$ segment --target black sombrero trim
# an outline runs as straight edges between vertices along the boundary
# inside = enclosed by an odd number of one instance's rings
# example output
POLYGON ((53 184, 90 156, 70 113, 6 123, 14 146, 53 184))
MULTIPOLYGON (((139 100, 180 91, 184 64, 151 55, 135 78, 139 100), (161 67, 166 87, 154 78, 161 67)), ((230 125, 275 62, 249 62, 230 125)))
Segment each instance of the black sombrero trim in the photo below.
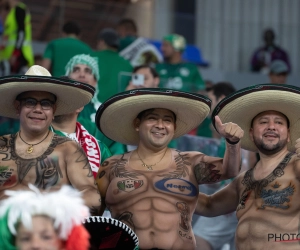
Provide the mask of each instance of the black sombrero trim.
POLYGON ((116 220, 112 218, 99 216, 91 216, 86 218, 82 221, 84 225, 87 221, 87 223, 95 222, 106 223, 113 225, 114 225, 121 228, 129 234, 132 238, 136 246, 140 245, 139 244, 139 241, 137 236, 131 228, 129 227, 124 223, 120 221, 116 220))
POLYGON ((76 81, 69 79, 67 79, 49 76, 41 76, 20 75, 16 76, 0 77, 0 86, 6 84, 13 82, 21 82, 19 83, 26 82, 42 82, 60 85, 63 86, 67 86, 74 87, 87 91, 92 94, 94 94, 95 90, 95 88, 88 84, 82 82, 76 81))
POLYGON ((204 103, 210 107, 211 107, 211 100, 205 96, 199 94, 187 92, 168 89, 160 88, 143 88, 145 89, 140 89, 127 91, 117 94, 111 97, 103 103, 102 104, 98 109, 96 113, 95 121, 98 129, 103 132, 100 127, 100 118, 103 113, 106 109, 108 107, 112 104, 123 99, 125 99, 132 96, 140 96, 148 94, 162 95, 166 95, 167 94, 168 96, 181 97, 190 99, 203 102, 204 103))
POLYGON ((256 85, 242 89, 231 94, 226 97, 219 102, 215 108, 212 113, 212 122, 214 127, 216 128, 215 125, 215 116, 219 114, 219 113, 227 104, 240 97, 251 93, 268 90, 273 90, 284 91, 299 94, 300 96, 300 88, 294 86, 282 84, 259 84, 261 85, 256 85))

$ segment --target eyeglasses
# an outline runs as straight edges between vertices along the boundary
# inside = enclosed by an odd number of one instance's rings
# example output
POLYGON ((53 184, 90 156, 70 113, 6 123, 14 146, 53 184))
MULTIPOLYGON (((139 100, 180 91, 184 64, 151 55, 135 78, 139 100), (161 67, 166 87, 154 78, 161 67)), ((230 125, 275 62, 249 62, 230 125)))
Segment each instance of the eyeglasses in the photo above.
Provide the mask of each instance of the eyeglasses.
POLYGON ((17 99, 20 101, 23 101, 26 107, 28 108, 32 108, 37 107, 35 106, 39 103, 40 104, 42 109, 44 110, 48 110, 52 108, 55 103, 56 102, 50 101, 52 100, 44 99, 39 101, 33 98, 25 98, 21 99, 17 99))

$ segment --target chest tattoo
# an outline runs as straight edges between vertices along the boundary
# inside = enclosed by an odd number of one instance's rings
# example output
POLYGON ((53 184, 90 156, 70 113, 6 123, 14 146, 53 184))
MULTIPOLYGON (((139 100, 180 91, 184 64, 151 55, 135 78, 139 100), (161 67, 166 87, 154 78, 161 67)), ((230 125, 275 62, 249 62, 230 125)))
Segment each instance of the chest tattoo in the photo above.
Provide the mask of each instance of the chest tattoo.
MULTIPOLYGON (((276 208, 287 209, 290 207, 288 203, 290 202, 290 196, 293 195, 295 189, 294 185, 290 185, 283 189, 279 190, 266 189, 262 189, 261 193, 261 197, 264 203, 264 204, 261 205, 260 209, 264 209, 266 207, 272 207, 276 208)), ((276 183, 272 187, 276 189, 280 187, 280 185, 276 183)))
POLYGON ((173 171, 166 174, 160 175, 158 176, 163 177, 165 178, 163 179, 172 179, 176 178, 176 179, 188 176, 189 174, 189 166, 193 165, 187 160, 191 157, 188 157, 188 154, 182 154, 180 151, 176 150, 178 154, 177 155, 175 158, 176 170, 173 171))
POLYGON ((65 142, 70 139, 54 135, 54 136, 49 146, 45 152, 40 156, 36 158, 30 159, 26 159, 19 157, 15 151, 15 139, 16 135, 11 135, 11 139, 8 144, 11 152, 3 159, 3 161, 8 160, 14 160, 17 166, 18 180, 19 184, 22 182, 32 167, 36 168, 35 169, 36 177, 35 185, 39 188, 44 189, 55 185, 59 179, 63 177, 59 164, 58 160, 53 157, 48 157, 54 150, 56 146, 65 142))
POLYGON ((124 158, 125 154, 123 154, 120 159, 115 159, 111 160, 112 164, 111 170, 111 174, 116 177, 122 178, 137 179, 138 176, 140 176, 140 174, 135 172, 131 172, 126 169, 126 165, 128 161, 128 159, 124 158))
MULTIPOLYGON (((245 208, 245 204, 249 197, 252 192, 254 192, 256 198, 261 198, 264 203, 259 209, 263 209, 266 207, 273 207, 285 209, 289 207, 288 205, 283 205, 284 202, 288 202, 290 199, 286 198, 294 193, 294 186, 290 185, 283 190, 267 190, 266 187, 277 178, 278 178, 284 175, 284 170, 287 165, 292 157, 293 153, 288 153, 285 157, 273 171, 272 173, 265 178, 261 180, 257 181, 253 179, 253 173, 254 169, 251 169, 246 172, 242 181, 242 185, 246 187, 245 188, 240 198, 238 208, 237 206, 237 211, 245 208)), ((280 188, 280 185, 276 183, 273 186, 274 189, 280 188)))

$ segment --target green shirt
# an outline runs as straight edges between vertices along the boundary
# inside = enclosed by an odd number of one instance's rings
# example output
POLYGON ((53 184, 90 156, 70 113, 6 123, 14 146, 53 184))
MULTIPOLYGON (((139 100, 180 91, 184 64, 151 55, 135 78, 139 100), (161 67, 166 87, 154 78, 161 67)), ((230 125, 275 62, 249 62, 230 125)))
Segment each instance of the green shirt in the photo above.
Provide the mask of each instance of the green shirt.
POLYGON ((14 134, 18 132, 20 128, 20 123, 19 119, 15 119, 3 117, 1 117, 0 130, 0 136, 6 135, 9 134, 14 134))
POLYGON ((206 117, 202 123, 201 123, 197 129, 196 135, 199 136, 204 137, 208 137, 212 138, 213 134, 212 133, 211 126, 212 126, 211 124, 212 122, 210 117, 206 117))
POLYGON ((70 59, 74 56, 80 54, 91 54, 92 51, 90 47, 86 44, 80 40, 75 38, 69 37, 65 37, 67 38, 61 38, 53 40, 49 42, 44 53, 43 57, 51 60, 51 70, 52 76, 60 77, 61 76, 65 75, 66 70, 65 69, 66 66, 70 59))
POLYGON ((197 92, 205 88, 204 82, 196 65, 191 63, 185 63, 184 62, 177 64, 161 63, 156 65, 156 69, 160 77, 160 82, 159 87, 173 89, 190 92, 197 92))
POLYGON ((112 96, 120 92, 124 91, 127 86, 128 85, 133 68, 129 62, 120 56, 117 52, 110 50, 105 50, 99 51, 94 52, 92 56, 97 57, 98 59, 100 78, 98 82, 98 87, 99 91, 98 96, 98 101, 103 102, 112 96))

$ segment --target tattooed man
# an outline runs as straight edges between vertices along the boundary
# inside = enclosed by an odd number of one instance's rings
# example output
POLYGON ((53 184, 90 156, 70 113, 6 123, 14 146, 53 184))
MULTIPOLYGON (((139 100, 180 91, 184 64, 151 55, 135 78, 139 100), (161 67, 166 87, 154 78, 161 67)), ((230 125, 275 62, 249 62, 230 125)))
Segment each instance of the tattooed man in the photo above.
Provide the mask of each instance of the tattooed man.
POLYGON ((137 145, 137 149, 128 153, 109 158, 101 165, 96 179, 101 196, 102 201, 101 205, 103 210, 107 206, 113 217, 125 223, 133 229, 138 236, 141 249, 195 249, 195 241, 191 225, 191 219, 196 205, 198 194, 198 184, 215 182, 232 177, 237 175, 240 167, 240 139, 243 135, 241 128, 235 124, 229 123, 224 124, 218 119, 217 131, 227 139, 227 148, 224 159, 207 156, 199 152, 181 152, 167 147, 171 140, 188 132, 200 124, 210 111, 210 100, 200 95, 168 90, 152 89, 141 89, 133 91, 121 93, 107 100, 97 111, 96 122, 99 129, 109 137, 124 144, 137 145))
POLYGON ((32 66, 28 71, 25 76, 15 77, 8 77, 0 79, 0 102, 2 106, 0 110, 0 115, 16 118, 20 118, 20 130, 15 134, 6 135, 0 138, 0 199, 6 198, 4 190, 11 190, 28 189, 28 184, 31 183, 42 190, 46 190, 59 189, 63 184, 68 184, 83 192, 83 196, 87 205, 92 209, 98 211, 100 206, 100 197, 98 193, 87 157, 80 145, 68 138, 59 136, 50 131, 49 127, 54 117, 54 113, 59 114, 69 113, 89 102, 93 95, 94 89, 88 85, 77 82, 55 78, 52 78, 48 71, 39 66, 32 66))
POLYGON ((260 158, 255 167, 238 175, 233 182, 215 194, 208 196, 200 193, 196 213, 205 216, 215 216, 228 213, 236 210, 238 222, 236 233, 236 246, 238 250, 256 249, 289 250, 300 249, 300 202, 298 198, 300 194, 300 161, 294 153, 296 140, 300 134, 300 113, 299 109, 300 101, 300 87, 265 84, 241 90, 221 101, 217 106, 214 113, 224 120, 236 121, 246 132, 241 142, 242 148, 259 153, 260 158))

